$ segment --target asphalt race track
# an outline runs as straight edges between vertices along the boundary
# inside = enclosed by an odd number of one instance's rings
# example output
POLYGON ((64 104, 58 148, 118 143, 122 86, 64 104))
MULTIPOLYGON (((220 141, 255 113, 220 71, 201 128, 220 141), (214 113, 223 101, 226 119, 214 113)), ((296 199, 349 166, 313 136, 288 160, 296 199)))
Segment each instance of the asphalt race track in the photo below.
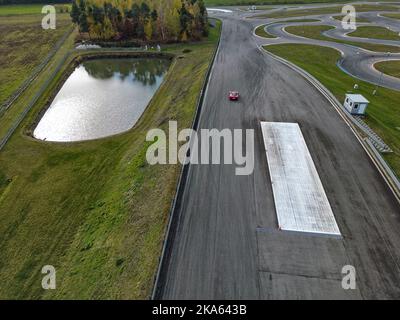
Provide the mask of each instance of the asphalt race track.
MULTIPOLYGON (((400 53, 374 52, 354 46, 330 41, 324 41, 306 38, 294 35, 285 31, 285 27, 290 26, 315 25, 313 26, 322 25, 331 26, 336 28, 322 33, 329 38, 354 42, 387 45, 400 47, 400 41, 376 39, 353 37, 349 34, 354 30, 344 30, 341 25, 342 22, 331 17, 336 16, 340 16, 340 14, 309 15, 301 17, 296 17, 277 19, 248 19, 255 27, 266 24, 266 31, 277 38, 266 38, 256 37, 256 41, 259 46, 285 43, 293 43, 317 45, 329 47, 338 50, 341 54, 343 58, 339 62, 340 67, 346 72, 355 77, 368 82, 386 87, 391 89, 400 90, 400 79, 395 78, 384 74, 376 70, 373 66, 376 62, 388 60, 400 60, 400 53), (320 20, 317 22, 290 22, 290 20, 298 20, 301 19, 311 19, 320 20)), ((380 15, 386 11, 377 11, 375 12, 364 12, 356 14, 358 18, 367 18, 371 23, 359 22, 356 26, 374 26, 387 27, 391 30, 400 33, 400 21, 395 19, 387 18, 380 15)), ((274 12, 278 9, 267 11, 262 11, 262 13, 274 12)), ((255 16, 247 14, 246 17, 255 16)))
POLYGON ((191 165, 181 207, 176 235, 172 244, 172 252, 168 259, 166 278, 161 279, 160 299, 349 299, 400 298, 400 206, 375 167, 348 126, 320 92, 297 73, 258 49, 260 42, 269 42, 252 36, 254 28, 261 20, 244 19, 244 14, 236 11, 232 13, 215 13, 223 22, 221 41, 200 118, 200 128, 255 129, 255 166, 253 174, 246 176, 235 176, 236 165, 191 165), (299 124, 343 237, 342 239, 283 231, 278 230, 272 190, 259 121, 294 122, 299 124), (353 265, 356 269, 357 290, 344 290, 341 286, 343 265, 353 265), (237 103, 228 101, 227 94, 229 90, 239 90, 242 98, 237 103))

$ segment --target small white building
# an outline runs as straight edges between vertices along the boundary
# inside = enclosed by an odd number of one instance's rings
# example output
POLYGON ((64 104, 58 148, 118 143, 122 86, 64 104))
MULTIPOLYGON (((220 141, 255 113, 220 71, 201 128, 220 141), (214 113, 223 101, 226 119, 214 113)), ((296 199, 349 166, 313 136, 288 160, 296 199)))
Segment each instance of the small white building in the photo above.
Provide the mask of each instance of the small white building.
POLYGON ((369 101, 363 96, 359 94, 346 94, 345 97, 344 106, 349 113, 354 114, 361 115, 365 114, 365 111, 369 103, 369 101))

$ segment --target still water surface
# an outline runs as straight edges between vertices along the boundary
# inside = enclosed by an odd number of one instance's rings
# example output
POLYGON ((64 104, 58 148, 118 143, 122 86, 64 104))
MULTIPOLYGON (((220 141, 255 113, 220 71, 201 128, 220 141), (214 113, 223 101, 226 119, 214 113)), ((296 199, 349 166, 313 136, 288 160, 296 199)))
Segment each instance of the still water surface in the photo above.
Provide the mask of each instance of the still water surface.
POLYGON ((152 97, 160 85, 169 66, 170 62, 165 59, 134 59, 102 59, 86 61, 77 67, 67 80, 40 121, 33 134, 36 139, 65 142, 87 140, 105 137, 126 131, 133 127, 143 113, 152 97))

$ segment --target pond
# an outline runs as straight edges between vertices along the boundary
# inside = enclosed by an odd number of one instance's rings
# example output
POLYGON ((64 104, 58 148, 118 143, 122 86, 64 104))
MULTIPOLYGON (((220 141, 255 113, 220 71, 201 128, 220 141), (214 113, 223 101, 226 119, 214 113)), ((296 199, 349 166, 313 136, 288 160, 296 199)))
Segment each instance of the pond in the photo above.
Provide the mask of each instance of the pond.
POLYGON ((67 142, 96 139, 120 133, 128 130, 133 127, 143 113, 154 94, 161 84, 170 64, 170 60, 151 58, 115 58, 107 59, 88 60, 79 65, 68 78, 35 129, 33 134, 35 138, 48 141, 67 142))

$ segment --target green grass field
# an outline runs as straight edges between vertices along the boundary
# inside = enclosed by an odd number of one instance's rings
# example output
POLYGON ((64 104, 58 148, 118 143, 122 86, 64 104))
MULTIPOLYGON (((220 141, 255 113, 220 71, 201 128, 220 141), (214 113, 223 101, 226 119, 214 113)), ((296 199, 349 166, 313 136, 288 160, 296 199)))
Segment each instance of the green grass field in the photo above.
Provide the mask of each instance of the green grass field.
POLYGON ((376 69, 384 73, 395 77, 400 78, 400 61, 398 60, 396 61, 385 61, 376 63, 374 66, 376 69))
MULTIPOLYGON (((64 298, 81 299, 100 298, 148 298, 152 287, 154 275, 156 271, 166 224, 180 169, 179 165, 149 166, 144 158, 148 143, 144 140, 148 130, 156 127, 167 128, 169 118, 178 121, 179 128, 190 127, 203 80, 218 38, 219 28, 211 29, 209 40, 202 43, 172 46, 166 51, 183 57, 172 65, 162 85, 139 122, 128 132, 114 137, 93 141, 68 144, 47 143, 36 141, 25 134, 61 79, 62 72, 59 73, 0 154, 0 298, 47 299, 64 298), (57 271, 57 290, 46 291, 41 288, 41 267, 46 264, 54 265, 57 271)), ((37 80, 43 81, 45 74, 37 80)), ((70 68, 65 66, 62 71, 70 68)))
POLYGON ((385 14, 381 14, 382 16, 395 19, 400 19, 400 13, 389 13, 385 14))
MULTIPOLYGON (((35 4, 13 5, 0 5, 0 16, 25 15, 40 14, 41 14, 41 10, 45 4, 45 0, 42 4, 35 4)), ((63 12, 64 13, 68 10, 69 12, 70 8, 70 4, 56 4, 55 7, 57 12, 59 13, 63 12)))
POLYGON ((277 38, 275 37, 264 30, 265 26, 266 25, 262 25, 258 27, 255 30, 255 34, 261 37, 268 38, 277 38))
POLYGON ((36 14, 40 14, 42 9, 43 5, 33 4, 28 4, 24 5, 4 5, 0 6, 0 16, 15 15, 36 14))
MULTIPOLYGON (((255 29, 255 34, 261 37, 268 38, 276 38, 276 37, 272 35, 265 31, 265 28, 266 24, 259 26, 255 29)), ((320 20, 312 19, 300 19, 298 20, 293 20, 289 22, 316 22, 320 20)))
POLYGON ((34 68, 42 62, 57 42, 72 26, 69 15, 64 13, 57 16, 56 30, 44 30, 41 26, 42 14, 28 15, 16 15, 0 18, 0 106, 4 103, 23 82, 23 81, 29 77, 34 68))
POLYGON ((292 34, 308 38, 320 40, 340 43, 347 44, 355 46, 369 50, 379 52, 400 52, 400 47, 391 46, 385 45, 364 43, 360 42, 356 42, 340 40, 328 37, 321 33, 332 29, 335 27, 323 25, 320 26, 289 26, 285 28, 286 31, 292 34))
POLYGON ((384 156, 399 177, 400 175, 400 107, 398 102, 400 101, 400 92, 384 88, 379 88, 376 96, 372 95, 375 85, 356 79, 342 72, 335 64, 340 57, 340 53, 333 49, 329 48, 309 45, 287 44, 281 45, 274 45, 265 47, 265 49, 296 64, 314 76, 336 96, 339 101, 343 101, 345 93, 352 91, 355 83, 359 84, 359 88, 356 92, 365 96, 370 102, 367 111, 367 116, 366 120, 371 127, 375 130, 394 151, 392 154, 388 154, 384 156))
POLYGON ((348 34, 348 36, 366 38, 380 39, 387 40, 395 40, 399 41, 400 37, 398 33, 383 27, 371 26, 363 26, 356 28, 358 29, 348 34))
POLYGON ((293 19, 295 20, 290 20, 287 22, 297 22, 295 23, 300 22, 317 22, 322 20, 314 19, 293 19))
MULTIPOLYGON (((277 11, 272 13, 256 15, 255 18, 279 18, 296 17, 313 15, 328 14, 337 14, 341 13, 342 6, 330 6, 332 7, 316 8, 309 9, 289 10, 285 10, 277 11)), ((388 5, 358 4, 354 6, 358 12, 364 12, 380 10, 389 11, 399 11, 399 6, 388 5)))

